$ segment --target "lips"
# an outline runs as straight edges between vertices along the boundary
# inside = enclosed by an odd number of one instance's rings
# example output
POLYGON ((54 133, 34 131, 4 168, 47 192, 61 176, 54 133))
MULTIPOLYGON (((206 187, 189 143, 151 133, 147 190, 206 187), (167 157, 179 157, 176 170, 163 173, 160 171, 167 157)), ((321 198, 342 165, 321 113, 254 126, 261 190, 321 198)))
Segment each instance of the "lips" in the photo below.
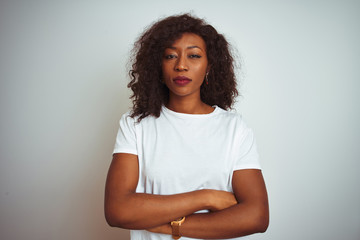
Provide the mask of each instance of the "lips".
POLYGON ((191 82, 192 81, 191 79, 184 76, 179 76, 174 78, 173 77, 173 82, 174 80, 175 84, 182 86, 183 86, 191 82))

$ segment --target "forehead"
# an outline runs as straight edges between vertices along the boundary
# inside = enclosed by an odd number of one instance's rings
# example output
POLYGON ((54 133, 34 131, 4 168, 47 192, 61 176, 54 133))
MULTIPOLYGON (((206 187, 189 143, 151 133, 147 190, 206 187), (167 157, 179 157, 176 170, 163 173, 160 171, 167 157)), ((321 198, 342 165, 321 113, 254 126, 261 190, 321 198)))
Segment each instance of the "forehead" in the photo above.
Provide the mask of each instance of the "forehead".
POLYGON ((196 34, 192 33, 183 33, 180 38, 179 38, 172 43, 171 46, 173 48, 183 48, 194 47, 198 47, 203 50, 206 50, 206 44, 202 37, 196 34))

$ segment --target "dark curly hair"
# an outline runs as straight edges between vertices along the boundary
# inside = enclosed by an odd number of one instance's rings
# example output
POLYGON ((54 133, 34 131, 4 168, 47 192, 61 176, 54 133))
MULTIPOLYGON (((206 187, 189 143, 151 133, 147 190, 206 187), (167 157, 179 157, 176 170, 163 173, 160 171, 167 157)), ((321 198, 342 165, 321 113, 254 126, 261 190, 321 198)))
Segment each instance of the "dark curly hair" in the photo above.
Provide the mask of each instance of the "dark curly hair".
POLYGON ((234 71, 234 60, 230 51, 230 47, 224 36, 220 34, 210 25, 203 20, 192 16, 188 14, 182 14, 168 17, 155 23, 147 29, 145 31, 134 44, 133 55, 131 59, 132 64, 132 68, 129 72, 131 79, 128 86, 133 92, 131 97, 133 104, 132 117, 138 116, 138 122, 150 115, 159 117, 162 105, 167 103, 169 96, 169 90, 166 85, 161 82, 162 76, 162 59, 165 49, 182 36, 183 33, 193 33, 201 36, 206 44, 207 57, 210 68, 208 76, 208 84, 203 83, 200 90, 201 100, 208 105, 216 105, 224 109, 228 109, 232 107, 236 96, 238 96, 237 86, 234 71))

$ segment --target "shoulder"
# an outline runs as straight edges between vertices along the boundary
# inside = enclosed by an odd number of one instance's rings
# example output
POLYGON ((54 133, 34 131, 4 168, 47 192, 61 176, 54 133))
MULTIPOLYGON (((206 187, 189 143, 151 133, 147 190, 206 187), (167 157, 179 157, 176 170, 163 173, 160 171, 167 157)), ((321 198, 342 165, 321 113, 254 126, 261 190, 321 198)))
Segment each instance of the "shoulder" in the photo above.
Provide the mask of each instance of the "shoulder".
POLYGON ((133 115, 133 111, 131 110, 130 110, 126 112, 121 116, 120 121, 132 122, 134 124, 138 122, 139 116, 131 116, 133 115))
POLYGON ((159 118, 151 115, 150 115, 140 120, 140 116, 133 116, 133 111, 131 110, 129 110, 121 116, 120 121, 120 125, 123 124, 131 125, 133 127, 142 127, 146 126, 150 124, 158 119, 159 118))
POLYGON ((244 125, 245 123, 241 114, 235 110, 225 110, 219 107, 217 107, 217 110, 216 108, 218 114, 217 114, 222 120, 227 121, 234 122, 238 124, 244 125))
POLYGON ((137 122, 137 117, 132 117, 132 111, 130 110, 128 111, 122 115, 119 121, 120 128, 127 128, 134 129, 137 122))
POLYGON ((120 121, 121 122, 130 122, 128 121, 132 122, 135 122, 135 118, 133 117, 131 117, 132 110, 131 112, 130 110, 128 111, 121 116, 120 121))
POLYGON ((246 122, 241 114, 235 110, 225 110, 220 108, 218 115, 217 127, 221 125, 226 132, 240 140, 247 136, 253 135, 252 134, 252 129, 248 127, 247 123, 246 122))

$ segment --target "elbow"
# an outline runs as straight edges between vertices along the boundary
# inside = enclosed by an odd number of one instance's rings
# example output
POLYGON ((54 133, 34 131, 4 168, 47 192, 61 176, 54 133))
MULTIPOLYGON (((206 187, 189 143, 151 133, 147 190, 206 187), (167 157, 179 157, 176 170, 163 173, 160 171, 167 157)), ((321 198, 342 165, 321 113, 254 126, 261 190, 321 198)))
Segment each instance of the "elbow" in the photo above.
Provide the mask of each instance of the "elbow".
POLYGON ((246 232, 247 236, 249 234, 262 233, 266 232, 267 228, 268 230, 269 223, 268 219, 254 217, 249 224, 247 229, 246 232))
POLYGON ((109 209, 105 208, 105 218, 108 225, 112 227, 122 228, 127 229, 131 229, 131 222, 126 213, 122 211, 116 211, 113 209, 109 209))
POLYGON ((113 217, 105 216, 106 221, 109 226, 112 227, 120 227, 121 229, 121 226, 113 217))
POLYGON ((106 219, 107 224, 111 227, 119 227, 117 223, 112 219, 105 217, 106 219))
POLYGON ((264 221, 259 222, 257 227, 257 231, 258 233, 262 233, 266 232, 266 229, 267 231, 269 225, 269 221, 268 221, 262 220, 264 221))
POLYGON ((124 228, 124 225, 120 218, 118 217, 114 214, 110 213, 106 211, 105 212, 105 217, 106 221, 109 226, 114 227, 124 228))
POLYGON ((108 225, 112 227, 114 227, 126 229, 132 229, 130 222, 125 219, 124 218, 120 216, 110 215, 105 214, 105 218, 108 225))
POLYGON ((269 223, 269 213, 268 209, 266 210, 260 211, 254 218, 253 225, 255 234, 256 233, 264 233, 268 229, 269 223))
POLYGON ((239 231, 239 236, 245 233, 246 235, 258 233, 263 233, 267 231, 269 224, 269 210, 267 206, 268 205, 263 205, 255 204, 250 207, 249 206, 249 211, 247 214, 246 221, 245 219, 246 225, 242 224, 238 225, 240 232, 239 231))

